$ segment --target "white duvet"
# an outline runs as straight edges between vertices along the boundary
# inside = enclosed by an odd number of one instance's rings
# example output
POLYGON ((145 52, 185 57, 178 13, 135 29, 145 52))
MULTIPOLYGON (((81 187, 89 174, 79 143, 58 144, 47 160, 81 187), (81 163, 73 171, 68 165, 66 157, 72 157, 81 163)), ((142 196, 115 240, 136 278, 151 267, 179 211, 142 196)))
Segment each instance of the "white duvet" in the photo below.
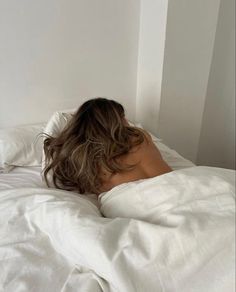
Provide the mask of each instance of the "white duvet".
POLYGON ((205 167, 193 167, 175 171, 155 178, 119 185, 109 192, 102 194, 99 199, 102 215, 96 205, 84 197, 69 192, 52 189, 38 188, 4 189, 0 191, 0 291, 53 291, 79 291, 84 292, 109 291, 132 292, 234 292, 235 256, 234 252, 235 242, 234 232, 235 196, 235 171, 205 167))

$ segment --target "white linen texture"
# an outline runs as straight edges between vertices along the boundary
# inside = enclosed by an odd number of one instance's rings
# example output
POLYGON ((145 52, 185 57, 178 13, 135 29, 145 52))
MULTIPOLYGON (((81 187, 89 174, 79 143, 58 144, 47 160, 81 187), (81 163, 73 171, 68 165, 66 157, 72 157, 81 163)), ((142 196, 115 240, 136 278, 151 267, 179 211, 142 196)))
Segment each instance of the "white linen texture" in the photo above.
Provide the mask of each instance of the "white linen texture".
POLYGON ((36 124, 34 125, 29 125, 10 128, 0 129, 0 172, 8 172, 12 170, 16 166, 37 166, 41 165, 42 159, 42 139, 39 135, 43 131, 45 124, 36 124))
POLYGON ((141 292, 229 292, 234 291, 235 256, 234 252, 235 178, 235 171, 206 167, 193 167, 179 170, 154 178, 123 184, 100 196, 101 212, 109 218, 104 218, 97 207, 83 196, 70 192, 52 189, 40 188, 2 189, 0 193, 0 290, 9 292, 26 291, 67 291, 83 291, 94 292, 98 291, 141 292))
POLYGON ((43 123, 31 125, 27 125, 15 127, 10 128, 0 129, 0 173, 7 173, 11 171, 14 167, 18 166, 22 167, 31 166, 42 166, 42 159, 44 155, 43 150, 43 144, 44 136, 41 134, 45 133, 54 136, 58 134, 64 127, 71 117, 75 110, 65 110, 56 112, 52 115, 47 123, 43 123))

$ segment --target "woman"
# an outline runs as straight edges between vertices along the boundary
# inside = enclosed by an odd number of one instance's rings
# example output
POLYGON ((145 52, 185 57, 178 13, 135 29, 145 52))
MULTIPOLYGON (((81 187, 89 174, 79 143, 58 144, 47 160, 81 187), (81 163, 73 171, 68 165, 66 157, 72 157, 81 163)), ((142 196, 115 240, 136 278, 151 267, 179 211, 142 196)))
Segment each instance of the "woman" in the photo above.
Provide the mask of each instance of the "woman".
POLYGON ((58 188, 74 191, 81 193, 94 193, 98 195, 109 190, 118 185, 123 183, 157 176, 171 171, 171 169, 162 158, 161 154, 153 143, 149 134, 143 130, 135 127, 131 127, 126 120, 123 106, 115 101, 102 98, 96 98, 87 101, 77 110, 64 130, 60 133, 58 137, 47 137, 44 142, 44 147, 46 162, 46 166, 44 170, 44 176, 48 186, 49 184, 48 175, 51 173, 53 183, 58 188))

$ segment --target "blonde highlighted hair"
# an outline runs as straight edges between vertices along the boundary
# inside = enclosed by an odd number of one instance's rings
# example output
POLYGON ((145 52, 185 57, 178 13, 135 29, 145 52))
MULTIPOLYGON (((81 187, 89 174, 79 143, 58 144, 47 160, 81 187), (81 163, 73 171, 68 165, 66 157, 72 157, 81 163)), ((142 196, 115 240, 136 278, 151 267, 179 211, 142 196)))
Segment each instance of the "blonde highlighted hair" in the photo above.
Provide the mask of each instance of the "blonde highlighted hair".
POLYGON ((60 134, 56 137, 47 136, 44 142, 45 162, 45 166, 43 174, 47 184, 49 187, 49 172, 51 175, 53 184, 58 188, 77 192, 82 194, 91 193, 99 193, 102 186, 101 170, 104 169, 113 174, 131 169, 134 165, 121 165, 118 160, 120 156, 128 153, 132 147, 140 144, 144 141, 145 137, 142 131, 125 123, 125 114, 123 106, 116 101, 103 98, 95 98, 85 102, 77 111, 60 134))

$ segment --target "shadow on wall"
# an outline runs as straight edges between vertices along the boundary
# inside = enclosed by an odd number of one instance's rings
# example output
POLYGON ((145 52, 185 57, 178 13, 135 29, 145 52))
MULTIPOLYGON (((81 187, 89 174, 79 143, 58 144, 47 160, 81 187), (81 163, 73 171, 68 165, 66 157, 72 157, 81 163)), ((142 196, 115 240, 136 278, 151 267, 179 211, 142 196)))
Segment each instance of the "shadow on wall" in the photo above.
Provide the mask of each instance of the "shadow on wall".
POLYGON ((203 116, 197 163, 198 164, 235 169, 235 7, 234 0, 229 0, 225 1, 221 1, 221 3, 216 34, 214 50, 209 78, 204 114, 203 116))

